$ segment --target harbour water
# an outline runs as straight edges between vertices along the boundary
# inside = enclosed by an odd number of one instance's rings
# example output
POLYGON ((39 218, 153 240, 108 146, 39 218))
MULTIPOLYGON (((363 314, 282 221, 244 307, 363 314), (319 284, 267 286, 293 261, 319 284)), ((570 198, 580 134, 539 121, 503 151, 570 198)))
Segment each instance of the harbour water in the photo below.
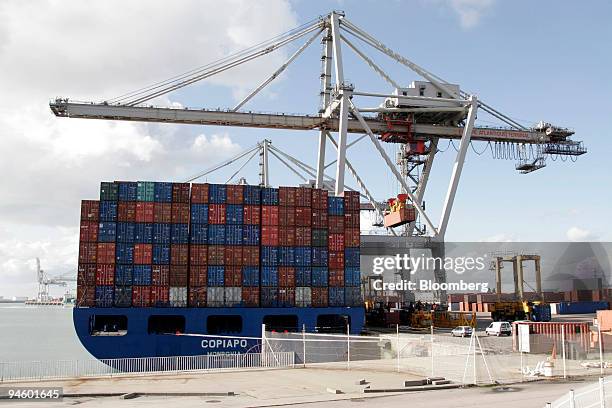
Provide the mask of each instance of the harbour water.
POLYGON ((72 323, 72 308, 56 307, 46 307, 26 306, 22 304, 0 304, 0 361, 40 361, 63 360, 88 360, 93 358, 83 347, 77 337, 72 323))

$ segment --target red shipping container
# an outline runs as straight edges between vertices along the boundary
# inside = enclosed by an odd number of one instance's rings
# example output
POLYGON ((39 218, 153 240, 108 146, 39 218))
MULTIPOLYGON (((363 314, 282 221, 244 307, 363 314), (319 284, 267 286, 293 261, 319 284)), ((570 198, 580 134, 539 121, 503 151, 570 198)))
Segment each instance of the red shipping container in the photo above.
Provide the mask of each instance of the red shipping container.
POLYGON ((136 218, 136 202, 132 201, 118 201, 117 217, 118 222, 134 222, 136 218))
POLYGON ((303 227, 307 226, 311 226, 312 219, 312 212, 310 208, 304 207, 296 207, 295 210, 295 225, 303 227))
POLYGON ((329 217, 328 215, 328 225, 329 233, 332 234, 343 234, 344 232, 344 216, 334 216, 330 215, 329 217))
POLYGON ((278 286, 285 287, 295 287, 295 267, 278 267, 278 286))
POLYGON ((95 307, 95 285, 77 285, 77 294, 76 305, 82 307, 95 307))
POLYGON ((172 183, 172 203, 190 203, 190 183, 172 183))
POLYGON ((344 241, 345 247, 359 247, 360 245, 360 229, 358 228, 349 228, 344 230, 344 241))
POLYGON ((242 185, 227 185, 227 203, 230 204, 243 204, 244 200, 243 196, 244 186, 242 185))
POLYGON ((209 224, 226 224, 226 204, 209 204, 209 209, 208 213, 209 217, 209 224))
POLYGON ((327 228, 328 226, 328 218, 327 209, 314 209, 313 207, 312 212, 312 227, 315 228, 327 228))
POLYGON ((80 230, 80 242, 97 242, 98 236, 98 229, 99 223, 95 221, 81 221, 80 230))
MULTIPOLYGON (((241 246, 226 246, 224 253, 224 263, 226 267, 230 265, 235 266, 242 266, 243 255, 242 257, 243 247, 241 246)), ((227 282, 225 286, 239 286, 237 285, 227 285, 227 282)))
POLYGON ((188 269, 187 265, 170 265, 169 278, 169 282, 170 286, 188 286, 188 269))
POLYGON ((136 205, 135 216, 136 222, 140 222, 153 223, 154 221, 154 202, 137 202, 136 205))
POLYGON ((312 194, 313 190, 311 188, 299 187, 298 187, 296 191, 296 206, 309 207, 313 206, 312 205, 312 194))
POLYGON ((96 281, 96 285, 100 286, 103 285, 114 285, 115 268, 115 264, 97 264, 96 269, 96 273, 95 277, 96 281))
POLYGON ((209 245, 208 248, 208 265, 224 265, 225 260, 224 255, 225 251, 225 247, 222 245, 209 245))
POLYGON ((296 192, 297 188, 293 187, 279 187, 279 206, 296 206, 296 192))
POLYGON ((152 244, 134 244, 134 264, 141 264, 148 265, 152 263, 152 244))
POLYGON ((355 191, 345 191, 343 196, 344 198, 344 208, 345 212, 348 211, 359 211, 360 209, 360 203, 359 192, 355 191))
POLYGON ((190 208, 189 204, 181 203, 171 203, 171 223, 189 223, 190 208))
POLYGON ((85 264, 95 264, 97 261, 97 249, 98 243, 85 243, 83 242, 79 244, 79 258, 77 262, 85 264))
MULTIPOLYGON (((295 246, 295 227, 289 227, 279 226, 278 229, 278 242, 285 246, 295 246)), ((280 245, 278 244, 262 244, 263 245, 280 245)))
POLYGON ((188 291, 188 303, 189 307, 206 307, 207 303, 207 287, 190 287, 188 291))
POLYGON ((266 225, 277 226, 279 225, 279 206, 261 206, 261 221, 262 225, 266 225))
POLYGON ((94 286, 96 283, 96 268, 97 270, 96 264, 78 264, 77 286, 94 286))
POLYGON ((207 265, 202 265, 200 266, 191 266, 189 272, 189 286, 192 287, 207 286, 207 265))
POLYGON ((168 203, 154 202, 154 223, 172 223, 172 203, 168 203))
POLYGON ((147 307, 151 306, 151 286, 132 286, 132 305, 135 307, 147 307))
POLYGON ((328 288, 312 287, 311 291, 312 305, 314 307, 328 307, 328 288))
POLYGON ((170 269, 169 265, 152 265, 152 285, 157 286, 169 286, 169 269, 170 269))
POLYGON ((345 247, 344 236, 344 234, 329 234, 328 243, 328 249, 331 251, 344 251, 345 247))
POLYGON ((295 226, 296 224, 295 213, 296 207, 292 207, 278 206, 278 225, 285 226, 295 226))
POLYGON ((258 307, 260 303, 260 291, 258 287, 243 287, 241 292, 242 296, 242 304, 247 307, 258 307))
POLYGON ((224 272, 224 285, 227 287, 237 287, 242 286, 242 274, 240 266, 226 266, 224 272))
MULTIPOLYGON (((187 265, 189 261, 188 247, 189 248, 188 244, 171 244, 170 261, 171 265, 187 265)), ((171 284, 171 286, 178 286, 180 285, 175 285, 171 284)))
POLYGON ((99 201, 95 200, 82 200, 81 205, 81 221, 99 221, 99 201))
POLYGON ((97 263, 108 264, 115 264, 115 243, 97 243, 97 263))
POLYGON ((329 261, 329 269, 344 269, 344 251, 329 251, 329 257, 328 255, 329 261))
POLYGON ((260 262, 259 251, 259 246, 243 246, 243 266, 258 266, 260 262))
POLYGON ((344 217, 344 227, 347 228, 360 228, 360 216, 359 212, 345 212, 344 217))
POLYGON ((295 238, 295 245, 298 246, 311 246, 311 242, 312 230, 310 227, 296 227, 295 238))
POLYGON ((260 207, 256 205, 244 205, 243 212, 243 223, 249 225, 260 225, 261 221, 260 207))
POLYGON ((208 261, 208 249, 207 245, 192 244, 190 247, 190 265, 207 265, 208 261))
POLYGON ((343 287, 344 285, 344 270, 342 269, 330 269, 329 271, 329 275, 328 282, 330 287, 343 287))
POLYGON ((326 190, 319 189, 316 189, 312 190, 312 208, 314 209, 318 209, 327 211, 328 202, 328 191, 326 190))
POLYGON ((166 286, 151 286, 150 291, 150 302, 151 306, 156 307, 163 307, 169 305, 169 286, 165 285, 166 286))
POLYGON ((278 287, 278 300, 279 306, 284 307, 290 307, 295 306, 295 287, 278 287))
POLYGON ((194 183, 191 187, 191 202, 195 204, 208 204, 208 198, 209 188, 208 184, 194 183))
POLYGON ((261 229, 261 245, 266 246, 278 246, 279 244, 280 231, 280 227, 276 226, 268 226, 264 225, 261 229))

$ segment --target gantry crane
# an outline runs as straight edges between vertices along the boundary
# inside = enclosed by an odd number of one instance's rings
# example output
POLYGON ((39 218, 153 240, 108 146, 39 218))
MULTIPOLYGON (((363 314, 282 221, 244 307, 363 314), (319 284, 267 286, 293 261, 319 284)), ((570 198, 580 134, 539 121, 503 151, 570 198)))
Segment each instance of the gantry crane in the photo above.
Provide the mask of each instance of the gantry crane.
POLYGON ((43 269, 41 269, 40 260, 37 256, 36 261, 36 265, 38 288, 38 292, 36 302, 43 303, 49 302, 51 300, 49 294, 49 286, 51 285, 63 287, 67 287, 68 282, 75 282, 76 278, 73 276, 68 276, 68 274, 56 277, 49 277, 43 269))

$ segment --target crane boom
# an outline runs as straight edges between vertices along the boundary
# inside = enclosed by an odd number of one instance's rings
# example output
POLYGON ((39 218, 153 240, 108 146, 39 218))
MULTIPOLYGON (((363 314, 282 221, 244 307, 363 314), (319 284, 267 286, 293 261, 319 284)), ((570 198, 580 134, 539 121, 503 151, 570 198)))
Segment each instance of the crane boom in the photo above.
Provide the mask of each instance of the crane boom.
MULTIPOLYGON (((217 110, 116 105, 101 103, 72 102, 65 99, 57 99, 50 103, 50 108, 56 116, 60 117, 166 123, 245 127, 292 130, 312 130, 323 129, 337 132, 339 123, 338 118, 326 118, 316 115, 238 112, 217 110)), ((567 131, 561 135, 557 133, 548 135, 545 129, 536 129, 522 130, 480 127, 474 127, 471 140, 533 144, 563 141, 574 132, 567 131)), ((396 132, 413 132, 416 138, 427 139, 434 137, 446 139, 462 139, 463 126, 450 126, 416 123, 411 126, 399 124, 393 125, 396 132)), ((383 134, 389 130, 388 123, 376 117, 366 117, 365 119, 374 134, 383 134)), ((363 128, 357 120, 350 118, 348 122, 348 132, 364 134, 363 128)))

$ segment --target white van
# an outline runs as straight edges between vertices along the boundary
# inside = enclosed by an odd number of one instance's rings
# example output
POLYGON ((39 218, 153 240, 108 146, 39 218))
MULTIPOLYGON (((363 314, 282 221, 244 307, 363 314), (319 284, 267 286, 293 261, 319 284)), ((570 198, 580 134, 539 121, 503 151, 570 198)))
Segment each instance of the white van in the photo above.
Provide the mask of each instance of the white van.
POLYGON ((512 332, 512 330, 511 326, 509 322, 492 322, 486 329, 485 331, 487 335, 493 335, 497 336, 506 335, 510 336, 512 332))

